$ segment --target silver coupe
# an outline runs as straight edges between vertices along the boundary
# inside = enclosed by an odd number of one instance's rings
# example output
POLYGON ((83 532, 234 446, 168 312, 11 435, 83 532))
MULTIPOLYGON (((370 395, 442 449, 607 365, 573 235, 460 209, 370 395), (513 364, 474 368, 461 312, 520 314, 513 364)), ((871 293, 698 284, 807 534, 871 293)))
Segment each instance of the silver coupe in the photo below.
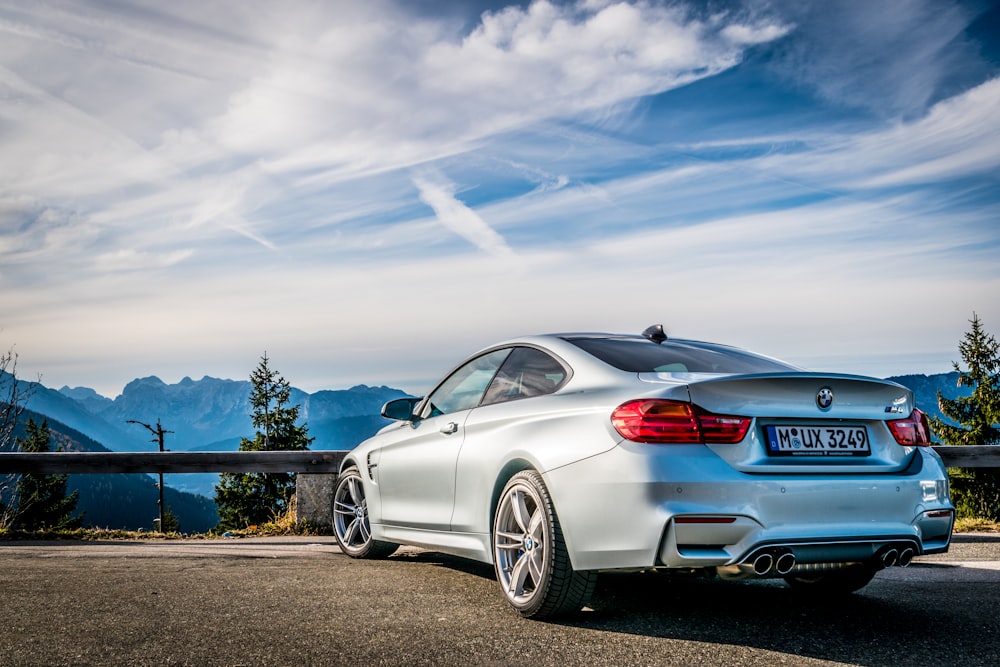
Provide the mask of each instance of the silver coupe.
POLYGON ((908 565, 914 556, 947 551, 954 518, 946 470, 930 445, 929 427, 910 390, 892 382, 862 376, 808 372, 778 360, 724 345, 668 338, 659 324, 638 335, 590 334, 539 335, 510 340, 481 351, 456 367, 425 398, 390 400, 381 413, 394 421, 347 454, 334 491, 333 523, 340 548, 355 559, 387 557, 400 545, 413 545, 491 563, 508 604, 523 617, 545 618, 578 610, 589 600, 599 571, 658 569, 731 578, 778 577, 794 588, 830 593, 860 590, 881 568, 908 565))

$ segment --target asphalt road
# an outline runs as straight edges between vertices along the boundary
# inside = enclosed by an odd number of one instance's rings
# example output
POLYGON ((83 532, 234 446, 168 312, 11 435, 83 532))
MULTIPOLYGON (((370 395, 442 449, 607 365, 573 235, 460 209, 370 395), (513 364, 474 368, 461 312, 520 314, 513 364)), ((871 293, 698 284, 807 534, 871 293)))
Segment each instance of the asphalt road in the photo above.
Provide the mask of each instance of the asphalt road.
POLYGON ((678 581, 658 574, 603 575, 589 609, 560 623, 525 621, 506 609, 488 566, 410 548, 383 562, 354 561, 340 554, 331 537, 129 542, 0 542, 0 665, 766 665, 1000 666, 1000 535, 958 536, 949 555, 917 559, 910 568, 885 570, 860 593, 835 602, 798 597, 778 582, 678 581))

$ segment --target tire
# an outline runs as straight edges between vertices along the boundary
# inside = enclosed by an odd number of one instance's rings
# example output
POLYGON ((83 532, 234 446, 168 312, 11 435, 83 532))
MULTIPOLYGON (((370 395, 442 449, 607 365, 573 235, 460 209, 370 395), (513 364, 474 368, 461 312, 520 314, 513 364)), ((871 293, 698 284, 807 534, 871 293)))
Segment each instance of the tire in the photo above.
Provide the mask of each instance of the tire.
POLYGON ((492 538, 496 576, 508 604, 522 617, 540 619, 579 611, 592 596, 598 573, 591 571, 578 572, 572 568, 552 500, 540 475, 531 470, 518 473, 509 480, 500 496, 494 516, 492 538))
POLYGON ((374 540, 371 535, 366 498, 363 483, 358 468, 353 466, 345 469, 338 478, 333 496, 332 521, 337 542, 341 550, 350 557, 360 559, 378 559, 387 557, 397 550, 398 545, 391 543, 374 540))
POLYGON ((803 592, 813 592, 828 596, 845 595, 858 591, 869 583, 878 571, 877 567, 865 564, 855 564, 842 569, 823 573, 790 575, 783 578, 790 588, 803 592))

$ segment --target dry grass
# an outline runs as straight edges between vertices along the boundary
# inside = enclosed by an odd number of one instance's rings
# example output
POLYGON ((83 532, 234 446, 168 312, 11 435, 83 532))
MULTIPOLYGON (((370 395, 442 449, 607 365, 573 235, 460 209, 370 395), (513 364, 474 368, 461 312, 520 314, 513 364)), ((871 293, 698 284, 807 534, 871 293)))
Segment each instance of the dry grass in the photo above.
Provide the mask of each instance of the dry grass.
POLYGON ((324 529, 309 522, 296 520, 296 499, 293 495, 289 506, 284 514, 274 516, 272 520, 262 525, 251 525, 243 529, 226 531, 223 535, 227 537, 281 536, 286 535, 313 535, 330 534, 329 529, 324 529))
POLYGON ((974 518, 958 518, 955 523, 954 532, 1000 532, 1000 523, 994 522, 986 519, 974 518))
POLYGON ((294 495, 292 502, 286 513, 276 516, 265 524, 248 526, 244 529, 227 531, 220 534, 213 531, 206 534, 187 534, 176 532, 163 533, 154 531, 99 528, 83 528, 59 531, 13 531, 0 527, 0 540, 87 540, 91 541, 110 540, 146 540, 201 539, 224 537, 228 538, 294 535, 314 535, 331 534, 329 530, 306 522, 297 522, 294 495))

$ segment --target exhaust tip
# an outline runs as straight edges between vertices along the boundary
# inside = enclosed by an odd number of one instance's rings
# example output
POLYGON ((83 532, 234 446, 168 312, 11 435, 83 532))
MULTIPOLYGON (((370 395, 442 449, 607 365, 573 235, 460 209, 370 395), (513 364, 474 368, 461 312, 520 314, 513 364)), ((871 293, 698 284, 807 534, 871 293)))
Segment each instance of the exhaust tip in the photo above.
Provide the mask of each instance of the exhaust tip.
POLYGON ((897 565, 901 567, 907 567, 910 565, 915 554, 913 549, 907 548, 901 551, 898 557, 897 565))
POLYGON ((895 549, 891 548, 883 552, 882 559, 882 564, 885 568, 891 567, 897 564, 898 557, 898 553, 895 549))
POLYGON ((788 574, 795 567, 796 559, 793 553, 787 552, 778 557, 777 561, 775 563, 775 570, 782 575, 788 574))
POLYGON ((771 554, 767 553, 763 553, 755 558, 752 564, 754 574, 761 576, 765 575, 770 571, 774 564, 774 560, 771 554))

